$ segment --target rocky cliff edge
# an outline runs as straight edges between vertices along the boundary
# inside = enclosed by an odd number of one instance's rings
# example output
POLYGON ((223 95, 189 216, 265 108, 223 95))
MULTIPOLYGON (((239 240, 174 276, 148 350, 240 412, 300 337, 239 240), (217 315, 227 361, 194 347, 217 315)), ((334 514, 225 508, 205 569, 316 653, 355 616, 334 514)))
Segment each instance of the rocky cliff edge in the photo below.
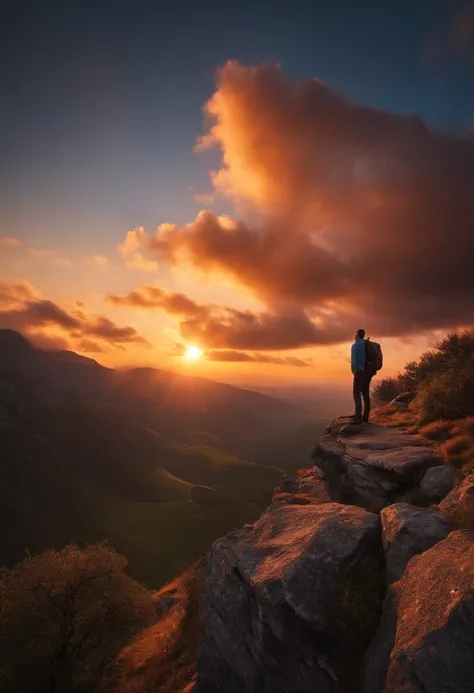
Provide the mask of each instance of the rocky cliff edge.
POLYGON ((456 528, 457 514, 473 510, 474 478, 467 477, 458 486, 453 472, 426 442, 405 432, 374 426, 351 426, 348 419, 337 419, 329 426, 313 452, 314 468, 282 484, 260 520, 214 543, 205 575, 202 608, 203 624, 196 681, 186 690, 196 693, 416 693, 468 693, 474 690, 474 533, 456 528), (422 497, 431 507, 420 507, 405 501, 410 497, 422 497))

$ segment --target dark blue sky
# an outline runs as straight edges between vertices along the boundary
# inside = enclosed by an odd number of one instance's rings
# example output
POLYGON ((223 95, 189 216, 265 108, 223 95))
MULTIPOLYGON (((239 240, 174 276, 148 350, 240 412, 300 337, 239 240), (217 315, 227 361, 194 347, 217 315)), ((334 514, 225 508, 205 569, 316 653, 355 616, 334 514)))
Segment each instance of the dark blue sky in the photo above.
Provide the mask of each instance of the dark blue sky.
POLYGON ((207 171, 216 154, 192 152, 196 137, 204 131, 202 106, 213 90, 216 68, 230 58, 251 64, 276 59, 291 78, 316 76, 347 93, 353 99, 401 113, 419 113, 432 124, 454 130, 474 125, 474 64, 467 55, 450 53, 447 38, 456 2, 429 0, 304 2, 300 0, 267 2, 176 2, 43 0, 2 0, 0 53, 2 102, 0 150, 3 163, 0 234, 35 237, 42 243, 80 250, 94 245, 96 253, 121 240, 128 228, 137 225, 154 226, 164 221, 189 222, 201 207, 188 187, 202 193, 210 189, 207 171), (435 44, 437 58, 426 56, 435 44))

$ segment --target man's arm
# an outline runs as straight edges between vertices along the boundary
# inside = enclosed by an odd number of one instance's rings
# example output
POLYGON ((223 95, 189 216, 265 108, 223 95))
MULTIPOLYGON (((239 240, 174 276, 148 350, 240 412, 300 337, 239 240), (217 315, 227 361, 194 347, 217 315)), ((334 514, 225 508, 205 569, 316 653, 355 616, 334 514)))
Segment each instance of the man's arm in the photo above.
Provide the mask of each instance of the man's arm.
POLYGON ((356 360, 356 343, 354 343, 351 348, 351 370, 354 375, 357 369, 356 360))

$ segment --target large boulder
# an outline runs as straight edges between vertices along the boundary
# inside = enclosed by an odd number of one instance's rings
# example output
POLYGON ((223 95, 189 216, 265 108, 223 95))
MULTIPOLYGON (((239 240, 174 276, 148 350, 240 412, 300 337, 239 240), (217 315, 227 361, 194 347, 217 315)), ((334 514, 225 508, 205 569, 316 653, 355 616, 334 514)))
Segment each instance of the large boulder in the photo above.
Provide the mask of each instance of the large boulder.
POLYGON ((424 475, 420 485, 420 489, 424 495, 433 500, 438 501, 444 498, 452 489, 455 481, 456 471, 453 467, 446 465, 438 465, 427 470, 424 475))
POLYGON ((387 578, 390 583, 400 579, 404 572, 408 562, 413 556, 424 552, 446 537, 455 527, 454 522, 448 518, 444 517, 439 511, 417 507, 407 503, 397 503, 383 509, 381 513, 383 545, 386 557, 387 578))
POLYGON ((458 485, 454 488, 438 506, 441 512, 451 517, 461 526, 474 529, 474 474, 470 474, 458 485))
POLYGON ((366 654, 366 693, 468 693, 474 689, 474 535, 464 531, 454 531, 445 539, 424 553, 411 559, 402 578, 391 587, 378 632, 366 654))
POLYGON ((427 469, 442 463, 442 458, 421 439, 404 431, 369 425, 352 425, 346 417, 334 421, 322 436, 313 453, 314 462, 324 474, 326 485, 332 498, 340 502, 349 503, 375 509, 386 506, 400 498, 409 488, 418 487, 427 469))
POLYGON ((327 503, 312 505, 286 505, 266 512, 255 525, 247 527, 215 543, 210 555, 204 583, 203 606, 203 632, 198 661, 198 680, 195 693, 326 693, 346 690, 360 664, 361 654, 377 627, 383 582, 383 557, 378 516, 358 508, 327 503))

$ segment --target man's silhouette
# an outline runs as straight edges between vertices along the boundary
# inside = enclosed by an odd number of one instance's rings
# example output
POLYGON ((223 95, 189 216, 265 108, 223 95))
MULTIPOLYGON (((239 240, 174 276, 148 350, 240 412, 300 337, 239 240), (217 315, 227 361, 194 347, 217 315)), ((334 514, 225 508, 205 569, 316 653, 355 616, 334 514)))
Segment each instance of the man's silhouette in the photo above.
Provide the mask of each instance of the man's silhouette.
POLYGON ((353 385, 353 394, 355 405, 355 413, 352 421, 355 423, 368 422, 370 411, 370 385, 374 372, 368 369, 367 356, 367 342, 364 329, 359 329, 355 335, 355 341, 351 348, 351 369, 354 376, 353 385), (364 405, 362 411, 362 400, 364 405))

